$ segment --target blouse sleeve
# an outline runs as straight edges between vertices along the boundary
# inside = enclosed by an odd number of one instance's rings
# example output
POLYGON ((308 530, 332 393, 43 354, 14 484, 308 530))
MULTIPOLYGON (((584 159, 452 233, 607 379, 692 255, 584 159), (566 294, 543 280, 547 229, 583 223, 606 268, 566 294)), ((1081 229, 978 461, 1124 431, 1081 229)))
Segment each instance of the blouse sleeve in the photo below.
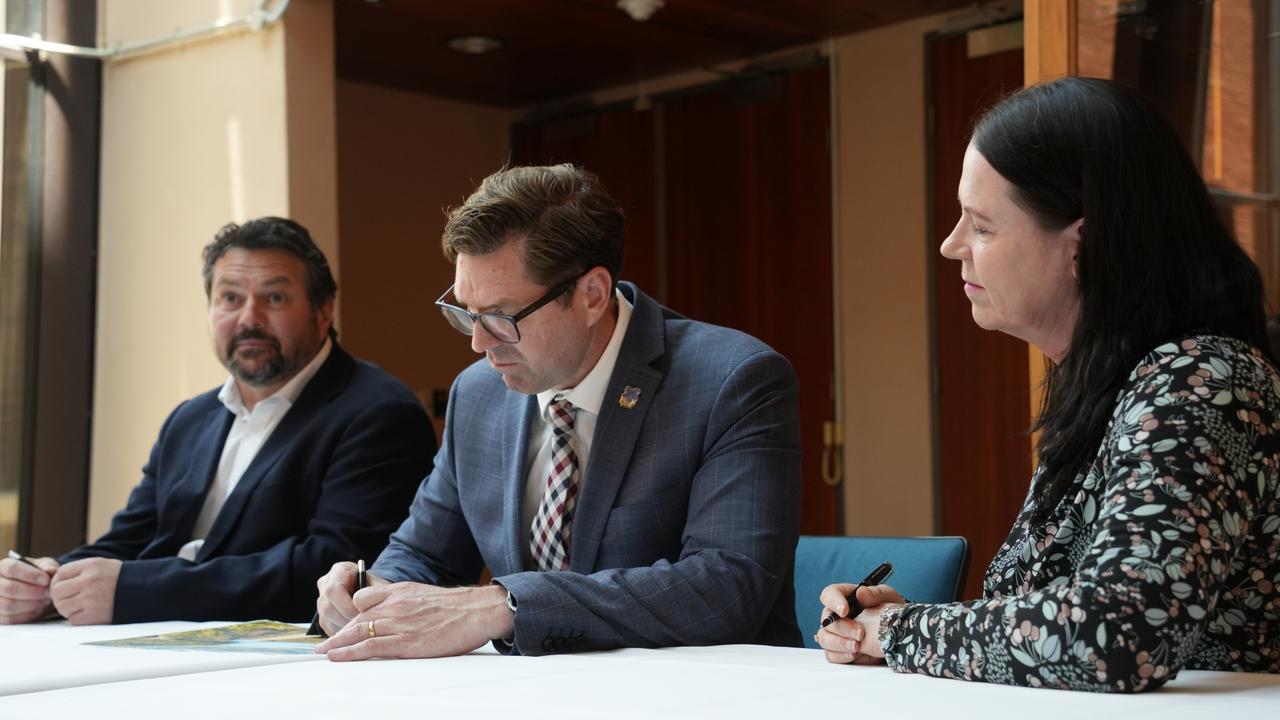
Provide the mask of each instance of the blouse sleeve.
POLYGON ((1203 342, 1188 340, 1160 347, 1134 374, 1120 397, 1098 458, 1078 496, 1063 499, 1072 510, 1041 531, 1066 547, 1070 534, 1088 532, 1089 541, 1072 574, 1025 593, 950 604, 890 606, 882 613, 880 639, 888 664, 897 671, 1009 684, 1110 692, 1134 692, 1158 688, 1185 664, 1211 621, 1232 623, 1232 614, 1214 614, 1226 574, 1254 516, 1256 497, 1266 491, 1262 456, 1253 451, 1259 433, 1275 432, 1247 364, 1234 364, 1203 342))

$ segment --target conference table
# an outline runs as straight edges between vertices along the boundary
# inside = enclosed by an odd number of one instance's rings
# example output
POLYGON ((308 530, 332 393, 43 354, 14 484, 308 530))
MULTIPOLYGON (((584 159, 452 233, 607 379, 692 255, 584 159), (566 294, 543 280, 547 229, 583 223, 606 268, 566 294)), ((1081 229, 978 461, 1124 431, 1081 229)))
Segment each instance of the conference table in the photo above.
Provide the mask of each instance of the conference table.
POLYGON ((83 643, 223 625, 219 623, 160 623, 76 628, 62 621, 0 628, 0 718, 177 719, 230 718, 445 717, 464 712, 467 718, 719 718, 784 720, 842 718, 977 718, 1025 716, 1039 720, 1119 717, 1130 720, 1225 716, 1276 717, 1280 709, 1280 675, 1186 671, 1157 692, 1134 695, 1111 695, 1006 687, 894 673, 883 666, 837 666, 826 663, 819 651, 744 645, 621 650, 540 657, 503 657, 486 648, 458 658, 334 663, 320 656, 163 650, 90 646, 83 643))

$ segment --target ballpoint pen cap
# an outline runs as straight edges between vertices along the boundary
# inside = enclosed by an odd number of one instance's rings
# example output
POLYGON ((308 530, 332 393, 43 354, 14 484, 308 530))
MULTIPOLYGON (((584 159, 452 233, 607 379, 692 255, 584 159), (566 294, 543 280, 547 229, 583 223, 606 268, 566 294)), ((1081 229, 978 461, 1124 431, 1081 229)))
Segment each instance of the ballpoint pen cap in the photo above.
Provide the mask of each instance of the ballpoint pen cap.
POLYGON ((886 561, 877 566, 867 578, 863 582, 864 585, 877 585, 883 583, 886 579, 892 575, 894 569, 892 563, 886 561))

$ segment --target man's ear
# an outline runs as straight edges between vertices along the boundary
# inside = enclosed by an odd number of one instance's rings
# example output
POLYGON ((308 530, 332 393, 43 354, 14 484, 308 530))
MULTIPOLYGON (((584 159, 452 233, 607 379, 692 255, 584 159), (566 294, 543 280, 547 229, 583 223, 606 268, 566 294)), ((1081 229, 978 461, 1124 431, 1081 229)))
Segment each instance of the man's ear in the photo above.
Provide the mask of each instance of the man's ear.
POLYGON ((593 321, 607 313, 613 298, 612 283, 612 276, 603 266, 596 266, 586 272, 581 281, 582 296, 585 300, 587 310, 593 321))
POLYGON ((327 337, 333 325, 335 298, 331 297, 322 303, 322 304, 316 311, 322 337, 327 337))

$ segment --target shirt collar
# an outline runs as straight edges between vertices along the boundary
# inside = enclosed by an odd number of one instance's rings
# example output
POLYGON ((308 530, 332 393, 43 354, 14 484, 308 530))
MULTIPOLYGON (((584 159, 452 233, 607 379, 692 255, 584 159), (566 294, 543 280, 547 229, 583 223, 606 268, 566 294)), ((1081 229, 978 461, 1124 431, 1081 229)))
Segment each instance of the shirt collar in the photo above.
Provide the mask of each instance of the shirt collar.
POLYGON ((604 395, 613 372, 632 312, 632 304, 619 289, 614 291, 617 299, 618 315, 612 335, 601 356, 587 376, 573 389, 550 389, 537 394, 540 416, 545 419, 549 404, 558 397, 565 397, 576 409, 598 414, 603 403, 604 395))
MULTIPOLYGON (((279 400, 290 406, 295 402, 308 382, 312 379, 329 356, 332 346, 331 338, 326 337, 322 347, 310 361, 284 385, 269 397, 263 399, 259 404, 279 400)), ((229 376, 220 390, 217 397, 227 409, 237 416, 249 413, 233 376, 229 376)))

